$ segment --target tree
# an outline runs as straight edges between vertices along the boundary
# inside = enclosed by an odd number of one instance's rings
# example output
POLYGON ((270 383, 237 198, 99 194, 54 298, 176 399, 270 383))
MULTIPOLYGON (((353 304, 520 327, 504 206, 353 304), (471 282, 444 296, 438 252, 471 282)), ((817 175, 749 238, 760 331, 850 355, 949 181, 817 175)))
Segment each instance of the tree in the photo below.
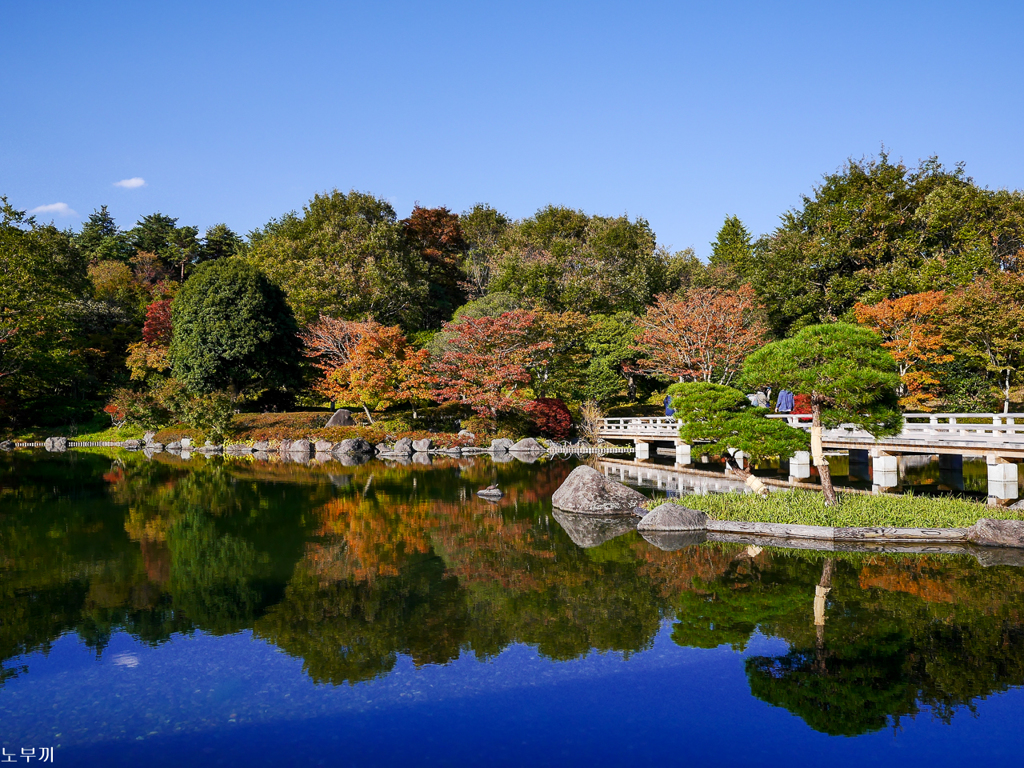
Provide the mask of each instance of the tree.
POLYGON ((741 383, 750 388, 772 387, 810 395, 812 414, 811 448, 814 462, 818 469, 826 505, 835 505, 836 499, 827 462, 823 454, 821 441, 822 427, 836 427, 844 423, 853 423, 877 437, 900 434, 904 419, 898 408, 896 391, 899 383, 895 362, 889 352, 881 347, 881 338, 867 328, 841 323, 806 327, 789 339, 769 344, 749 356, 744 363, 741 383))
POLYGON ((637 322, 639 333, 635 349, 643 355, 637 362, 637 370, 649 375, 727 384, 735 377, 744 358, 762 343, 766 335, 766 329, 758 317, 753 291, 746 286, 734 291, 725 291, 713 288, 696 288, 688 290, 681 300, 662 294, 637 322))
POLYGON ((591 356, 584 374, 583 396, 597 404, 606 404, 625 393, 629 400, 635 400, 637 396, 636 368, 635 361, 637 356, 636 343, 638 333, 635 316, 629 313, 618 313, 614 315, 595 315, 590 318, 590 329, 584 343, 591 356))
POLYGON ((499 251, 499 244, 512 222, 509 218, 488 205, 478 203, 460 215, 460 225, 467 250, 462 269, 464 274, 463 286, 469 299, 482 298, 488 291, 495 259, 499 251))
MULTIPOLYGON (((743 393, 731 387, 705 382, 674 383, 668 390, 677 419, 680 423, 679 437, 689 445, 701 443, 701 451, 717 455, 728 455, 732 451, 741 451, 754 463, 777 457, 784 459, 807 447, 808 439, 804 432, 790 427, 782 421, 766 419, 767 409, 753 407, 743 393)), ((768 490, 738 463, 738 470, 752 489, 766 494, 768 490)))
POLYGON ((419 253, 426 266, 430 295, 428 308, 424 320, 427 327, 436 328, 444 321, 450 319, 454 310, 466 300, 466 293, 462 285, 462 267, 467 246, 462 234, 459 217, 444 207, 429 209, 416 205, 409 218, 402 221, 406 241, 412 249, 419 253))
POLYGON ((172 339, 168 355, 175 376, 191 390, 199 393, 228 388, 234 397, 243 387, 290 388, 299 382, 299 342, 294 318, 281 290, 274 285, 256 267, 236 259, 226 259, 201 265, 185 283, 175 298, 172 310, 172 339))
POLYGON ((242 238, 225 224, 221 223, 207 228, 198 255, 198 262, 204 262, 236 255, 241 251, 243 244, 242 238))
POLYGON ((953 361, 953 355, 946 353, 941 319, 945 294, 939 291, 931 291, 882 301, 870 307, 860 303, 853 308, 857 321, 879 334, 883 340, 882 346, 889 350, 898 366, 901 382, 898 392, 902 408, 910 410, 929 410, 928 402, 936 395, 934 388, 940 383, 936 376, 935 367, 953 361))
POLYGON ((448 347, 439 361, 434 364, 434 372, 437 376, 437 388, 433 396, 441 403, 464 403, 483 416, 494 417, 520 406, 530 398, 524 390, 531 380, 530 371, 553 344, 549 341, 536 341, 534 332, 538 318, 536 313, 518 310, 495 317, 484 317, 445 324, 442 330, 448 335, 448 347))
POLYGON ((848 160, 842 169, 827 176, 799 206, 783 215, 779 228, 756 243, 756 257, 748 277, 765 308, 773 331, 780 335, 813 323, 852 319, 851 311, 856 302, 871 304, 909 294, 953 288, 969 283, 980 271, 1013 267, 1024 243, 1024 195, 1018 192, 994 192, 978 188, 960 166, 947 170, 935 157, 922 161, 915 169, 893 161, 882 151, 877 159, 848 160))
POLYGON ((373 422, 371 410, 383 410, 398 402, 409 402, 413 410, 413 418, 417 418, 415 404, 429 399, 431 378, 425 371, 429 356, 428 350, 411 348, 399 326, 383 326, 374 322, 366 322, 353 329, 357 340, 343 363, 325 368, 325 376, 316 387, 333 400, 356 401, 362 406, 369 420, 373 422))
POLYGON ((321 314, 351 320, 373 319, 386 324, 398 324, 407 330, 419 328, 429 297, 428 270, 422 256, 411 248, 390 204, 369 194, 352 191, 345 193, 335 191, 315 196, 304 208, 302 214, 290 213, 251 234, 245 258, 262 270, 285 291, 290 306, 301 324, 310 324, 321 314))
POLYGON ((107 260, 127 263, 133 252, 126 235, 120 230, 104 204, 100 209, 94 211, 83 225, 81 230, 75 237, 76 244, 90 262, 95 263, 107 260))
POLYGON ((712 252, 709 261, 710 267, 729 270, 741 278, 745 277, 751 269, 753 257, 753 246, 750 234, 739 218, 735 216, 728 216, 718 233, 715 241, 711 244, 712 252))
POLYGON ((1003 412, 1009 412, 1011 387, 1018 373, 1024 353, 1024 273, 995 272, 978 278, 971 284, 953 293, 948 299, 946 333, 951 344, 967 356, 982 364, 991 374, 995 375, 1003 395, 1003 412))

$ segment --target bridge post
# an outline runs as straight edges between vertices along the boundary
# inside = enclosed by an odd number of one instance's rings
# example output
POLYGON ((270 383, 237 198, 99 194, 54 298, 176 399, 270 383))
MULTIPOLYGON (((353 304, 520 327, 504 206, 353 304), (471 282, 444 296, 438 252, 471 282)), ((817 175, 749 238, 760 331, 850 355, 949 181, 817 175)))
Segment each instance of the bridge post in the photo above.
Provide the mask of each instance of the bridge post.
POLYGON ((872 471, 873 491, 877 492, 898 486, 898 457, 894 455, 890 455, 879 451, 872 459, 872 471))
POLYGON ((810 453, 806 451, 797 451, 789 460, 789 471, 790 481, 805 480, 810 477, 810 453))
POLYGON ((1005 500, 1017 498, 1018 494, 1018 469, 1017 464, 997 456, 989 455, 987 459, 988 467, 988 494, 990 498, 1005 500))
POLYGON ((677 442, 675 445, 675 464, 677 465, 686 466, 692 464, 691 451, 691 446, 685 443, 677 442))
POLYGON ((638 439, 634 439, 635 449, 635 458, 638 460, 645 460, 650 458, 650 443, 638 439))

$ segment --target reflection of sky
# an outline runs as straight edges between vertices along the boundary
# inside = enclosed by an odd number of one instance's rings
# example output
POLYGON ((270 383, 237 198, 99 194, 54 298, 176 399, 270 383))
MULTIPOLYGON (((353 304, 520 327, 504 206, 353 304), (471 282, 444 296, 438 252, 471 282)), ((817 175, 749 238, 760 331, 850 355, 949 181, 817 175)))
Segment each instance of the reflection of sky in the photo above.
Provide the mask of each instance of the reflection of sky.
POLYGON ((926 713, 902 722, 900 732, 885 731, 855 738, 833 738, 813 731, 798 717, 752 698, 743 668, 743 656, 784 654, 786 644, 754 634, 747 651, 682 649, 671 641, 671 622, 664 623, 653 647, 626 660, 616 654, 595 654, 569 662, 552 662, 524 645, 514 645, 484 664, 468 654, 448 665, 417 668, 404 656, 385 678, 352 686, 314 685, 302 671, 302 663, 246 632, 226 637, 180 636, 153 649, 118 632, 99 660, 73 634, 56 641, 50 655, 34 654, 7 662, 8 669, 25 664, 29 670, 0 689, 0 740, 5 748, 58 746, 55 763, 66 765, 455 765, 616 765, 648 763, 708 765, 799 765, 827 759, 827 765, 956 765, 983 761, 986 766, 1014 765, 1024 747, 1024 732, 1018 726, 1024 691, 1014 690, 976 702, 977 718, 962 710, 947 727, 926 713))

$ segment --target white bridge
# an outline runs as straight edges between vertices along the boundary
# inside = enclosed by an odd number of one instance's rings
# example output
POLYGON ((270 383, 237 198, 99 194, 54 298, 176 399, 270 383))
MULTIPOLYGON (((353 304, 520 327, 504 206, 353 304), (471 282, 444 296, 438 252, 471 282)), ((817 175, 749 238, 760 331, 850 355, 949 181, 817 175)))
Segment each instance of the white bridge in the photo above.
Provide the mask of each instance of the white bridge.
MULTIPOLYGON (((1024 413, 907 413, 904 428, 899 436, 877 439, 855 425, 842 425, 837 428, 823 430, 822 443, 825 449, 848 450, 851 461, 867 462, 870 456, 876 488, 896 487, 897 457, 906 454, 940 455, 940 465, 962 461, 962 457, 981 457, 987 460, 990 496, 999 499, 1017 499, 1018 462, 1024 461, 1024 413)), ((595 434, 603 440, 634 442, 637 460, 649 459, 651 443, 666 442, 675 445, 676 465, 690 466, 692 448, 679 437, 680 422, 670 417, 624 417, 603 419, 595 434)), ((790 471, 794 480, 810 477, 809 454, 799 451, 790 461, 790 471)), ((769 414, 767 418, 785 420, 791 427, 810 430, 812 417, 808 414, 769 414)))

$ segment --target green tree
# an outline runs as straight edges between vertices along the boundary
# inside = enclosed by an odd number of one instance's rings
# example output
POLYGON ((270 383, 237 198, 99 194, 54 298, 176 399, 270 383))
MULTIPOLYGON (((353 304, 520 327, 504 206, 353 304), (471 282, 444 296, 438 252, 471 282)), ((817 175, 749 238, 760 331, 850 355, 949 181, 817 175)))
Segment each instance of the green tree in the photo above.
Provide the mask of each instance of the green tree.
POLYGON ((746 358, 740 381, 751 390, 770 386, 777 390, 784 389, 810 396, 812 412, 811 445, 814 463, 818 468, 826 504, 833 505, 836 499, 827 461, 824 457, 821 444, 822 427, 836 427, 844 423, 855 424, 876 437, 896 435, 903 429, 903 418, 898 406, 897 389, 900 381, 893 357, 881 345, 881 338, 867 328, 843 323, 806 327, 791 338, 769 344, 746 358))
POLYGON ((479 203, 460 215, 460 224, 466 245, 466 254, 463 266, 467 295, 472 299, 481 298, 487 291, 492 277, 491 272, 503 237, 512 223, 509 218, 492 207, 479 203))
POLYGON ((120 231, 105 205, 93 212, 75 237, 76 244, 83 254, 90 262, 113 261, 127 263, 134 252, 125 233, 120 231))
POLYGON ((243 249, 243 242, 240 236, 232 230, 226 224, 220 223, 207 228, 203 239, 198 257, 199 262, 211 261, 235 255, 243 249))
POLYGON ((46 409, 51 417, 68 407, 69 396, 78 401, 85 394, 73 390, 83 365, 72 304, 88 296, 89 288, 85 260, 69 235, 50 225, 38 225, 34 219, 10 205, 6 197, 0 196, 0 418, 34 419, 46 409))
POLYGON ((173 333, 169 354, 174 375, 192 391, 201 393, 227 388, 234 395, 244 387, 273 389, 294 387, 299 381, 300 347, 295 320, 281 290, 274 285, 255 267, 239 259, 224 259, 200 266, 181 288, 172 306, 173 333))
POLYGON ((766 308, 774 331, 780 335, 814 323, 853 319, 849 313, 857 301, 870 305, 879 301, 931 290, 944 290, 970 282, 981 270, 1015 267, 1024 243, 1024 197, 1018 192, 993 192, 977 187, 960 166, 949 170, 933 157, 912 168, 891 160, 884 151, 875 159, 849 160, 841 170, 827 176, 798 207, 784 214, 779 228, 756 243, 756 257, 747 276, 766 308))
POLYGON ((420 254, 408 246, 403 230, 390 204, 369 194, 352 191, 346 194, 335 190, 330 193, 315 196, 299 214, 292 212, 250 234, 250 245, 246 258, 282 287, 298 321, 304 325, 311 323, 321 314, 352 320, 374 319, 383 324, 397 324, 410 331, 419 327, 429 295, 427 268, 420 254))
POLYGON ((605 405, 625 394, 630 401, 637 399, 637 376, 632 369, 637 356, 635 347, 637 335, 634 314, 624 312, 611 315, 595 315, 591 317, 591 327, 584 344, 592 356, 585 372, 584 398, 605 405))
POLYGON ((739 218, 733 215, 727 217, 715 240, 711 245, 712 251, 709 261, 710 267, 731 270, 741 278, 747 275, 752 267, 753 255, 753 244, 750 234, 739 218))

